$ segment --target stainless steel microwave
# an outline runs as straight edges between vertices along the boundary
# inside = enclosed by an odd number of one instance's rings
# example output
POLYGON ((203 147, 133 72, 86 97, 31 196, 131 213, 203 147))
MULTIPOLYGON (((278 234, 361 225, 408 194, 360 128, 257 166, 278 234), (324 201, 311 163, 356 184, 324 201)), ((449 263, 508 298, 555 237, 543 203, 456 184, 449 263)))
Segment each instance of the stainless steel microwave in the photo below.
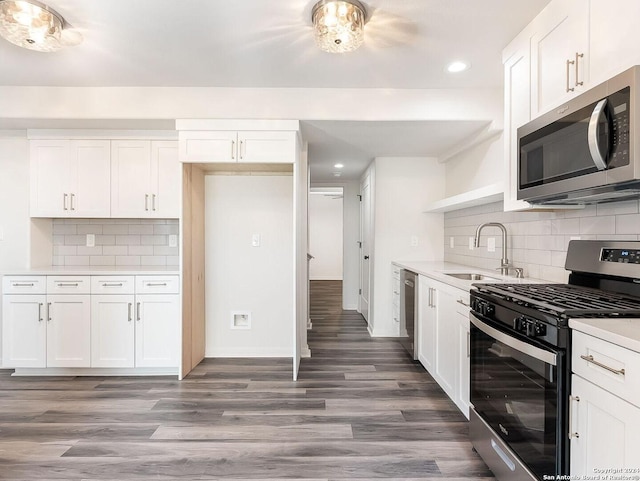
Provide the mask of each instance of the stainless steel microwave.
POLYGON ((640 153, 639 149, 640 123, 640 66, 636 66, 572 99, 560 107, 537 118, 518 129, 518 181, 517 198, 537 204, 572 205, 614 201, 640 197, 640 153))

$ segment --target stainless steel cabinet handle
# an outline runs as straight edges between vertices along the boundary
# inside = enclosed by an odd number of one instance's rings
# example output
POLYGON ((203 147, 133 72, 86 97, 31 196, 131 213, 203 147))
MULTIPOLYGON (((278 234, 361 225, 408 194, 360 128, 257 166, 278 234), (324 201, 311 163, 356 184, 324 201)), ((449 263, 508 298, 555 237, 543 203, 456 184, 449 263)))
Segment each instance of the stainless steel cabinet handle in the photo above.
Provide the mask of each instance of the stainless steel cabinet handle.
POLYGON ((406 285, 412 288, 416 285, 412 282, 413 281, 407 280, 404 281, 405 285, 406 285))
POLYGON ((43 321, 42 311, 43 303, 39 303, 38 306, 38 321, 41 322, 43 321))
POLYGON ((458 299, 456 302, 466 307, 470 307, 470 305, 466 303, 461 299, 458 299))
POLYGON ((52 316, 51 311, 52 303, 48 302, 47 305, 47 319, 49 323, 52 319, 52 316))
POLYGON ((234 160, 235 160, 235 141, 232 140, 231 145, 231 159, 234 160))
POLYGON ((132 320, 132 303, 128 303, 128 321, 131 322, 132 320))
POLYGON ((428 302, 428 306, 430 307, 434 307, 433 300, 433 293, 434 289, 433 288, 429 288, 428 292, 429 292, 428 302))
POLYGON ((575 438, 579 438, 579 433, 573 431, 573 409, 572 402, 574 401, 579 402, 580 400, 579 396, 575 396, 571 395, 569 397, 569 416, 568 425, 569 423, 568 438, 570 439, 575 438))
POLYGON ((78 287, 79 285, 79 283, 65 283, 59 282, 58 284, 57 282, 57 287, 78 287))
POLYGON ((141 316, 140 311, 141 303, 139 302, 137 303, 136 304, 136 320, 139 321, 141 320, 141 316))
POLYGON ((145 211, 148 211, 149 210, 148 205, 149 195, 147 194, 145 194, 145 211))
POLYGON ((156 211, 156 194, 152 194, 152 210, 155 211, 156 211))
POLYGON ((64 193, 63 196, 63 208, 66 212, 68 210, 67 205, 67 200, 68 194, 64 193))
POLYGON ((584 355, 579 356, 584 360, 597 366, 613 373, 617 375, 621 375, 624 376, 625 374, 625 369, 616 369, 599 362, 595 360, 593 356, 591 355, 586 356, 584 355))
POLYGON ((34 283, 12 283, 12 287, 33 287, 34 285, 34 283))
POLYGON ((575 57, 575 86, 581 86, 585 83, 583 81, 579 81, 579 58, 583 58, 585 54, 583 54, 576 52, 575 57))
POLYGON ((75 194, 71 193, 70 196, 70 210, 75 212, 74 201, 75 194))
POLYGON ((574 88, 570 87, 570 78, 569 80, 570 74, 570 65, 574 64, 576 62, 572 60, 567 60, 566 63, 566 92, 571 92, 575 90, 574 88))
POLYGON ((102 283, 102 287, 122 287, 123 285, 123 283, 102 283))
POLYGON ((146 286, 149 287, 162 287, 167 286, 167 285, 166 281, 165 283, 147 283, 146 286))
POLYGON ((241 140, 240 143, 240 151, 239 156, 240 160, 242 160, 244 156, 243 153, 244 141, 241 140))
POLYGON ((436 289, 434 288, 432 288, 432 307, 434 308, 438 307, 436 305, 436 299, 435 295, 436 293, 436 289))

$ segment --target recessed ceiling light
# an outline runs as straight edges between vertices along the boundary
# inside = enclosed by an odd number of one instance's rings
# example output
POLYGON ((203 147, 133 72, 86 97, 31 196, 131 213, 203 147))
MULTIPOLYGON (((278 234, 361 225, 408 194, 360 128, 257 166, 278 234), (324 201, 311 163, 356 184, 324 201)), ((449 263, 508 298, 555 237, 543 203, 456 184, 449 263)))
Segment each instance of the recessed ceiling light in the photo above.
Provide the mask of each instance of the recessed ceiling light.
POLYGON ((462 61, 455 61, 447 65, 447 71, 451 73, 457 73, 462 72, 469 69, 470 67, 471 66, 467 63, 462 61))
POLYGON ((333 176, 335 177, 339 177, 343 174, 340 172, 333 172, 333 176))
POLYGON ((334 165, 334 168, 341 169, 345 166, 344 165, 340 163, 338 163, 334 165))

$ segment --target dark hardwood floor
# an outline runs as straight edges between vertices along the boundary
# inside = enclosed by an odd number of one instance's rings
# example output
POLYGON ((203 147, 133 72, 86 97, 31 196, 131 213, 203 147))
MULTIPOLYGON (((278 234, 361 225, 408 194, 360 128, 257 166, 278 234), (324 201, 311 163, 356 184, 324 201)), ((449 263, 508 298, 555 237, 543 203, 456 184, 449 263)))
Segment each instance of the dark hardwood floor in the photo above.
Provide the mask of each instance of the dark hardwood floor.
POLYGON ((394 339, 370 339, 365 322, 357 312, 341 310, 340 282, 318 281, 312 282, 312 330, 308 335, 313 357, 302 361, 298 383, 292 382, 290 359, 210 359, 202 363, 182 382, 163 377, 117 378, 14 378, 9 371, 0 371, 0 480, 211 480, 236 479, 258 480, 303 479, 309 481, 358 479, 415 480, 493 480, 490 472, 471 448, 467 435, 467 421, 421 366, 411 361, 394 339))

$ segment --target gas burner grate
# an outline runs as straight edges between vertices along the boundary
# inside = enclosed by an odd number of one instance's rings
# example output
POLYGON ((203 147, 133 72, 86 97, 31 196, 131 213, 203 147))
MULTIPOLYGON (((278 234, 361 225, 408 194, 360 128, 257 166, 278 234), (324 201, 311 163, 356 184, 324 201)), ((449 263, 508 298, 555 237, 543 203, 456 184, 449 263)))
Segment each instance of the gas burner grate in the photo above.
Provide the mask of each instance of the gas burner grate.
POLYGON ((632 297, 590 288, 565 284, 473 284, 480 292, 489 292, 517 303, 529 305, 554 312, 563 317, 611 317, 615 316, 630 317, 640 317, 640 298, 632 297))

